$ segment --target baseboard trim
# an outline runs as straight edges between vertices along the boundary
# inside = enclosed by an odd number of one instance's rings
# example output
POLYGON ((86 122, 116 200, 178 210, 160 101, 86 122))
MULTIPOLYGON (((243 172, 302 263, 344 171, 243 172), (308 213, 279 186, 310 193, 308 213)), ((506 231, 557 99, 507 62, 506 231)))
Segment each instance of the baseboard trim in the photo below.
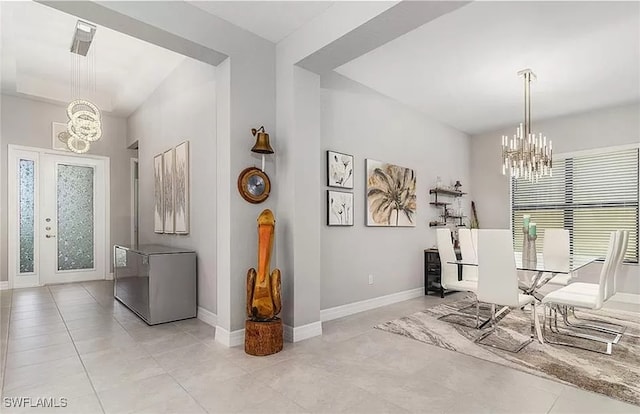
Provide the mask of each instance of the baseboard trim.
POLYGON ((244 344, 244 336, 245 330, 243 329, 230 332, 220 326, 216 326, 215 331, 215 341, 227 347, 232 347, 239 346, 244 344))
POLYGON ((113 272, 112 272, 105 274, 105 280, 112 280, 114 279, 114 275, 113 272))
POLYGON ((0 281, 0 290, 9 290, 9 282, 7 281, 0 281))
POLYGON ((322 336, 322 325, 321 321, 315 322, 297 327, 292 327, 288 325, 284 325, 284 337, 285 341, 290 342, 297 342, 317 336, 322 336))
POLYGON ((610 300, 614 302, 625 303, 636 304, 640 304, 640 294, 624 293, 616 293, 610 300))
POLYGON ((424 288, 420 287, 415 289, 408 290, 374 298, 326 309, 320 311, 320 318, 322 322, 328 321, 384 306, 403 301, 419 297, 424 295, 424 288))
POLYGON ((211 326, 216 327, 217 323, 217 315, 214 313, 210 311, 199 306, 198 305, 197 312, 197 319, 198 319, 207 324, 211 326))

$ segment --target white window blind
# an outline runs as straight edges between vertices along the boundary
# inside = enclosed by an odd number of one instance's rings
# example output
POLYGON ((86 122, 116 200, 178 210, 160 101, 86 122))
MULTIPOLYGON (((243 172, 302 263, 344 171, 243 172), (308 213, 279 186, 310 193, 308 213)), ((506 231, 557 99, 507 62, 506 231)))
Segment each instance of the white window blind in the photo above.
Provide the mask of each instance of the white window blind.
POLYGON ((523 235, 522 228, 523 214, 531 214, 531 221, 537 223, 538 235, 537 249, 541 253, 545 228, 564 228, 570 231, 571 250, 572 254, 605 257, 610 232, 616 230, 628 230, 630 234, 625 260, 638 261, 638 168, 639 150, 635 148, 554 160, 552 177, 542 177, 536 184, 523 179, 512 181, 512 219, 515 249, 521 251, 523 235))

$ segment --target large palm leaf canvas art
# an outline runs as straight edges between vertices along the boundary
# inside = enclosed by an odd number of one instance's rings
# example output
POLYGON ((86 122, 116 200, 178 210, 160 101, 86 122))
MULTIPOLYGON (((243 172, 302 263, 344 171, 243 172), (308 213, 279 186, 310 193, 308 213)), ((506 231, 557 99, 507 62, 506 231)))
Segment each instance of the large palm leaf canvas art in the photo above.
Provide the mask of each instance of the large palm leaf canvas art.
POLYGON ((379 161, 366 159, 367 179, 366 199, 367 217, 367 226, 415 226, 416 212, 416 178, 414 170, 379 161))

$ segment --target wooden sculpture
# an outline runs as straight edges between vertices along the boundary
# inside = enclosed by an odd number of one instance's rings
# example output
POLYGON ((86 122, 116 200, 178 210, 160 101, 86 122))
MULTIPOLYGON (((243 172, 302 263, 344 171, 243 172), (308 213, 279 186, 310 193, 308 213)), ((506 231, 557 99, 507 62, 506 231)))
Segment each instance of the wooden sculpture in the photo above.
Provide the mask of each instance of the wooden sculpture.
POLYGON ((246 288, 247 300, 246 306, 248 319, 245 324, 245 352, 252 355, 268 355, 281 351, 283 346, 283 335, 282 320, 277 317, 281 309, 281 274, 279 269, 275 269, 270 273, 270 261, 275 231, 275 220, 273 214, 269 209, 265 209, 258 217, 258 262, 257 271, 253 267, 248 271, 246 288))

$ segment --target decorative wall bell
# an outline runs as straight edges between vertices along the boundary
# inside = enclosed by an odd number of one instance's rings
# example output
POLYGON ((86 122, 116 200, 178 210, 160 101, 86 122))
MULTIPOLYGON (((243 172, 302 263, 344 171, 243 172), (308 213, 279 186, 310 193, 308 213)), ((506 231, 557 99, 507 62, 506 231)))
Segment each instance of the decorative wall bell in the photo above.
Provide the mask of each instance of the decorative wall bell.
POLYGON ((264 127, 265 126, 261 126, 261 127, 257 129, 253 128, 251 131, 253 136, 256 137, 256 141, 254 145, 251 150, 252 152, 264 154, 272 154, 275 152, 270 145, 269 140, 269 134, 265 132, 264 127))
POLYGON ((266 208, 258 217, 258 262, 257 269, 251 268, 247 274, 246 293, 247 297, 246 307, 248 319, 245 323, 245 352, 252 355, 268 355, 281 351, 283 346, 283 331, 282 320, 277 317, 281 309, 281 274, 279 269, 275 269, 270 273, 270 261, 275 233, 275 220, 272 211, 266 208))

